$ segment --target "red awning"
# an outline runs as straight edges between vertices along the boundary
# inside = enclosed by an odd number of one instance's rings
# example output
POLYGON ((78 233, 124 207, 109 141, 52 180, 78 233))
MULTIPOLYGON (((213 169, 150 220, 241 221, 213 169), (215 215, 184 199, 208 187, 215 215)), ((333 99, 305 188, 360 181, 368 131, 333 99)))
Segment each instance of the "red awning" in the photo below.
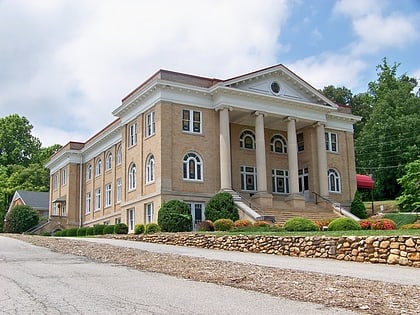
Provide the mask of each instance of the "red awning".
POLYGON ((370 177, 366 175, 356 174, 357 188, 360 189, 373 189, 374 185, 374 182, 371 177, 370 177))

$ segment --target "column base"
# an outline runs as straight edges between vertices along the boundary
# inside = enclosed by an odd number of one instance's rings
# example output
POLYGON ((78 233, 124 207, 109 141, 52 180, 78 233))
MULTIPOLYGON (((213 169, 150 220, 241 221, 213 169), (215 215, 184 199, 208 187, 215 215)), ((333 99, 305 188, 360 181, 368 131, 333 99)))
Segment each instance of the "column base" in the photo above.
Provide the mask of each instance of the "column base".
POLYGON ((272 208, 273 206, 273 198, 272 194, 265 192, 258 192, 252 196, 251 199, 254 202, 260 207, 263 208, 272 208))
POLYGON ((304 209, 305 207, 305 200, 303 195, 301 194, 291 194, 285 199, 289 206, 290 206, 293 208, 297 208, 304 209))

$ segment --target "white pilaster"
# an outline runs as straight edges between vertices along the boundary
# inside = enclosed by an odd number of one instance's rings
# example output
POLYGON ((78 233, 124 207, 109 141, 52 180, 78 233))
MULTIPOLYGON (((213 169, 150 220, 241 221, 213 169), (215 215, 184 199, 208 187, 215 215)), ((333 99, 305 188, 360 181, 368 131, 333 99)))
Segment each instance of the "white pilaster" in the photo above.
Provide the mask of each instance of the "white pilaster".
POLYGON ((260 112, 256 112, 255 128, 256 140, 256 155, 257 177, 257 191, 263 193, 267 193, 267 180, 266 161, 265 148, 264 125, 264 114, 260 112))
POLYGON ((293 195, 299 194, 298 173, 298 150, 297 146, 296 125, 296 119, 292 117, 287 117, 287 127, 288 149, 289 180, 290 190, 290 194, 293 195))
POLYGON ((230 139, 229 116, 229 108, 221 108, 219 111, 220 138, 220 170, 221 190, 232 190, 231 177, 231 154, 230 139))

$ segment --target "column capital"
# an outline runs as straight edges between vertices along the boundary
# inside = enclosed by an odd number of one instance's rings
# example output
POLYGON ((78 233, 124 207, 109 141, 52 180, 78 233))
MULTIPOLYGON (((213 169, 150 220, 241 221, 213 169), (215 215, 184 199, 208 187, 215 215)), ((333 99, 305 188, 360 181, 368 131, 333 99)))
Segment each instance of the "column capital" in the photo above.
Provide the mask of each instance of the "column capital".
POLYGON ((292 121, 293 120, 297 122, 298 120, 298 118, 292 116, 288 116, 286 117, 282 120, 287 121, 292 121))
POLYGON ((219 111, 227 109, 228 111, 232 111, 233 110, 232 106, 224 105, 220 105, 215 107, 215 111, 219 111))
POLYGON ((256 116, 261 116, 266 117, 268 114, 266 112, 262 111, 256 111, 252 114, 256 116))
POLYGON ((316 122, 311 126, 315 128, 316 127, 323 127, 321 126, 325 127, 326 123, 321 121, 318 121, 316 122))

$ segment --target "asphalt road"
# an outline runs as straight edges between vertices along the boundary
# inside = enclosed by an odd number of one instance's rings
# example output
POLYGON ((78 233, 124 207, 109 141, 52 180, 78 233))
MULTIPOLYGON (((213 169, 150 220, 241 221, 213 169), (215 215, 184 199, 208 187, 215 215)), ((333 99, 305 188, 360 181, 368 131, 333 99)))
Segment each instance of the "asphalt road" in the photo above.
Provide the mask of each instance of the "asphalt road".
POLYGON ((34 246, 18 240, 0 236, 0 314, 120 314, 124 313, 139 314, 284 314, 339 314, 348 315, 356 313, 340 309, 331 309, 317 304, 292 301, 259 293, 211 284, 180 279, 160 274, 143 272, 116 265, 96 263, 82 257, 51 252, 49 249, 34 246))

